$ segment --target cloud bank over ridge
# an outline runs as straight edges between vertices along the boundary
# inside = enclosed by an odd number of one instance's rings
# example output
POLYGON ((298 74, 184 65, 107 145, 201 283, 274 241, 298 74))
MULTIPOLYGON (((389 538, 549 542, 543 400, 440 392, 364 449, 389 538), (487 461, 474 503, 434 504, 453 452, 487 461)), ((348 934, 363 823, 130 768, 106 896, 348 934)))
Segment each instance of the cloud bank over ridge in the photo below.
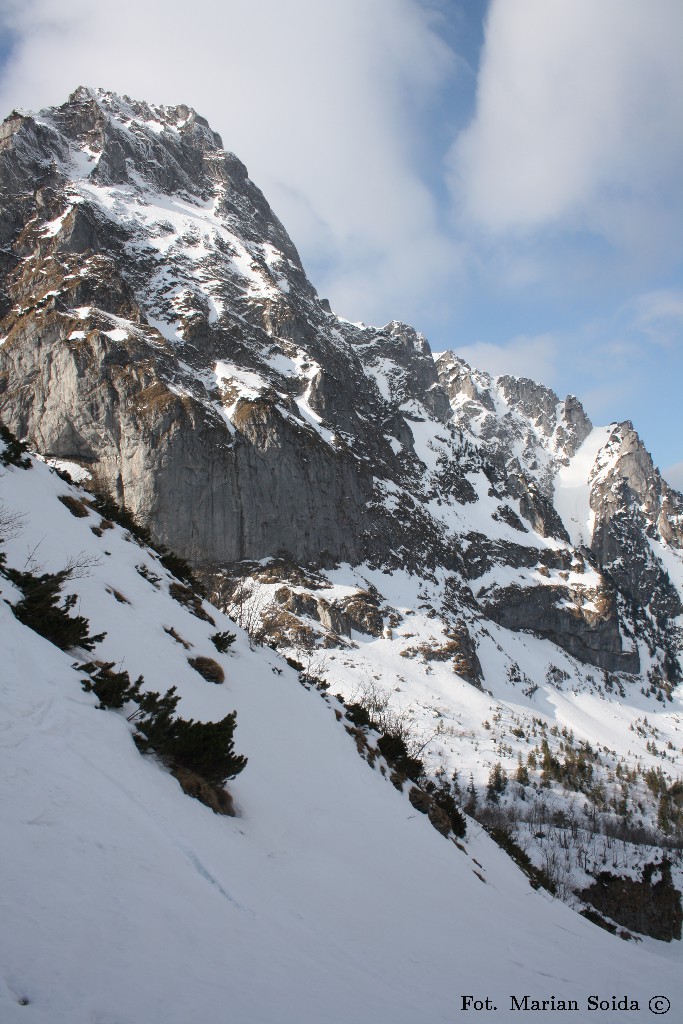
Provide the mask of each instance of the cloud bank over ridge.
MULTIPOLYGON (((437 349, 452 347, 478 357, 483 369, 522 372, 567 391, 596 396, 591 414, 602 421, 621 415, 614 396, 638 398, 644 373, 652 401, 629 412, 642 425, 666 396, 674 406, 674 382, 683 372, 683 324, 676 311, 681 297, 683 210, 683 66, 678 51, 683 32, 683 8, 677 0, 552 0, 359 0, 322 4, 315 0, 264 0, 250 5, 231 0, 197 0, 190 8, 179 0, 121 0, 116 9, 78 0, 5 0, 0 12, 0 109, 61 103, 78 84, 97 85, 152 102, 193 104, 245 163, 297 244, 313 283, 341 315, 380 324, 400 317, 424 331, 437 349)), ((681 448, 662 453, 665 462, 677 461, 681 448)))

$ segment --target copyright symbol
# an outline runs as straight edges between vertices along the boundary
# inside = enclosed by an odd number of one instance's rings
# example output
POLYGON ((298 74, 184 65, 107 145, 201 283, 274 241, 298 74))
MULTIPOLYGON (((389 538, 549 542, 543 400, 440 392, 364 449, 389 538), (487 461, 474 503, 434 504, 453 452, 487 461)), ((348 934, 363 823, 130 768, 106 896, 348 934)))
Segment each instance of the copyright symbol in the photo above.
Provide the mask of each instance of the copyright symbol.
POLYGON ((669 1011, 671 1004, 669 999, 664 996, 656 996, 651 998, 648 1005, 651 1012, 655 1014, 664 1014, 669 1011))

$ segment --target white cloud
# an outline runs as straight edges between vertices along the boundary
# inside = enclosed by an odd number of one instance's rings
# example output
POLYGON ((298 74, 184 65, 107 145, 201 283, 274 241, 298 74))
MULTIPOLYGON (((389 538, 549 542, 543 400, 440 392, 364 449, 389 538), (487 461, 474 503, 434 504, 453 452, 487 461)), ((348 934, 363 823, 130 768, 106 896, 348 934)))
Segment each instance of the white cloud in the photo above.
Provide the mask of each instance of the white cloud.
MULTIPOLYGON (((534 335, 518 335, 497 344, 482 340, 457 348, 457 353, 473 366, 495 375, 506 374, 528 377, 553 388, 562 397, 568 392, 578 395, 592 419, 598 423, 629 418, 638 426, 643 409, 647 408, 647 417, 664 433, 677 416, 680 402, 672 396, 678 392, 683 335, 683 292, 675 289, 663 289, 639 294, 608 315, 588 318, 569 327, 557 323, 552 330, 534 335)), ((650 433, 660 432, 651 426, 650 433)))
POLYGON ((662 471, 662 475, 666 481, 670 486, 679 491, 683 492, 683 462, 680 462, 662 471))
POLYGON ((678 0, 599 0, 492 0, 479 76, 476 114, 470 126, 457 138, 450 155, 452 182, 461 213, 492 233, 529 233, 545 228, 592 231, 627 249, 674 246, 680 239, 671 204, 681 210, 680 182, 683 171, 683 62, 680 58, 680 41, 683 37, 683 7, 678 0))
POLYGON ((406 315, 432 298, 459 260, 458 247, 442 232, 433 198, 416 170, 414 149, 425 107, 454 72, 454 59, 418 0, 348 0, 326 4, 316 0, 193 0, 120 0, 114 7, 85 0, 9 0, 3 16, 18 38, 15 53, 0 84, 0 105, 7 112, 14 105, 32 108, 63 102, 77 84, 97 85, 158 103, 188 102, 207 118, 229 148, 242 158, 307 259, 317 263, 316 283, 346 315, 368 319, 406 315), (411 266, 409 251, 417 251, 421 263, 411 266))
POLYGON ((640 295, 633 303, 634 315, 634 327, 651 342, 666 347, 676 344, 683 345, 683 291, 675 289, 660 289, 640 295))
POLYGON ((561 347, 557 338, 551 334, 543 334, 535 336, 517 336, 504 345, 499 345, 481 341, 465 346, 458 346, 457 354, 466 360, 472 367, 486 371, 495 377, 506 374, 529 378, 551 387, 556 386, 558 379, 558 363, 561 353, 561 347))

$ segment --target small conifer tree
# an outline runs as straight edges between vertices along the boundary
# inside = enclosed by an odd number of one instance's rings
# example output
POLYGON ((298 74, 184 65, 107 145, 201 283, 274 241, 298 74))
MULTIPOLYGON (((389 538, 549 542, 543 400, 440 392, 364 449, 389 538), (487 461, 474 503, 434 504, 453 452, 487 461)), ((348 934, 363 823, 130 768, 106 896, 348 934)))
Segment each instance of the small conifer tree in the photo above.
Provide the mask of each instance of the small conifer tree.
POLYGON ((470 780, 467 789, 467 800, 464 808, 466 812, 472 816, 474 816, 477 808, 478 800, 477 792, 472 772, 470 774, 470 780))
POLYGON ((219 653, 226 653, 231 645, 237 640, 236 634, 226 631, 214 633, 210 638, 219 653))
POLYGON ((500 763, 496 763, 491 770, 488 781, 487 790, 487 800, 496 802, 505 789, 508 781, 507 774, 500 763))
POLYGON ((530 778, 528 768, 523 762, 520 754, 518 758, 518 763, 515 778, 520 785, 526 786, 530 784, 530 778))

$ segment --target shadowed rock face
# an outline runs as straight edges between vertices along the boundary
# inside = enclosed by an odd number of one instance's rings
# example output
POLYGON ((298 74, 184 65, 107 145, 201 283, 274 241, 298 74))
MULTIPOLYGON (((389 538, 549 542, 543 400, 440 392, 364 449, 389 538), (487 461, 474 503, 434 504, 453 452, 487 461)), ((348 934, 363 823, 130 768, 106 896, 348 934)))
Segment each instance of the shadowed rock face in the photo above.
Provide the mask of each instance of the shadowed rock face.
POLYGON ((119 344, 97 330, 88 331, 86 337, 67 341, 47 321, 28 334, 23 345, 12 345, 1 401, 6 421, 45 453, 81 462, 92 471, 97 483, 151 525, 159 537, 196 562, 261 557, 283 548, 298 560, 316 559, 325 548, 352 562, 363 555, 356 528, 365 519, 365 502, 372 494, 372 481, 349 456, 314 442, 309 431, 281 414, 275 402, 262 399, 237 403, 235 436, 192 395, 177 394, 158 373, 154 352, 146 342, 119 344))
MULTIPOLYGON (((0 417, 44 455, 74 461, 90 471, 93 486, 110 493, 146 523, 156 537, 207 571, 240 560, 280 556, 309 566, 361 561, 423 573, 446 570, 471 622, 489 617, 513 630, 532 630, 589 663, 611 671, 637 671, 638 651, 623 642, 620 616, 628 604, 632 629, 640 614, 654 650, 682 603, 652 542, 682 545, 683 500, 662 481, 629 423, 618 429, 591 481, 590 500, 596 522, 590 551, 575 552, 552 498, 556 473, 574 456, 593 428, 576 398, 559 396, 531 380, 483 375, 449 352, 434 362, 427 341, 411 327, 393 321, 381 330, 337 319, 307 279, 296 249, 245 168, 197 113, 186 106, 156 107, 103 92, 78 89, 65 105, 34 115, 13 113, 0 129, 0 417), (590 589, 613 591, 617 597, 592 611, 590 589), (527 573, 523 587, 508 585, 502 577, 513 567, 527 573)), ((478 665, 474 640, 467 661, 478 665)))
POLYGON ((610 601, 596 613, 587 613, 571 602, 572 596, 569 590, 562 593, 561 588, 534 588, 530 594, 515 586, 498 590, 492 600, 482 602, 488 616, 501 625, 514 630, 527 630, 549 638, 580 661, 589 663, 605 670, 638 673, 640 666, 638 650, 624 650, 614 602, 610 601))
POLYGON ((596 909, 619 924, 631 930, 664 941, 681 940, 683 916, 680 896, 672 882, 670 863, 666 860, 657 868, 652 864, 645 865, 642 881, 618 877, 606 872, 601 872, 594 883, 580 894, 583 899, 596 909), (660 877, 653 883, 652 879, 657 869, 660 877))

